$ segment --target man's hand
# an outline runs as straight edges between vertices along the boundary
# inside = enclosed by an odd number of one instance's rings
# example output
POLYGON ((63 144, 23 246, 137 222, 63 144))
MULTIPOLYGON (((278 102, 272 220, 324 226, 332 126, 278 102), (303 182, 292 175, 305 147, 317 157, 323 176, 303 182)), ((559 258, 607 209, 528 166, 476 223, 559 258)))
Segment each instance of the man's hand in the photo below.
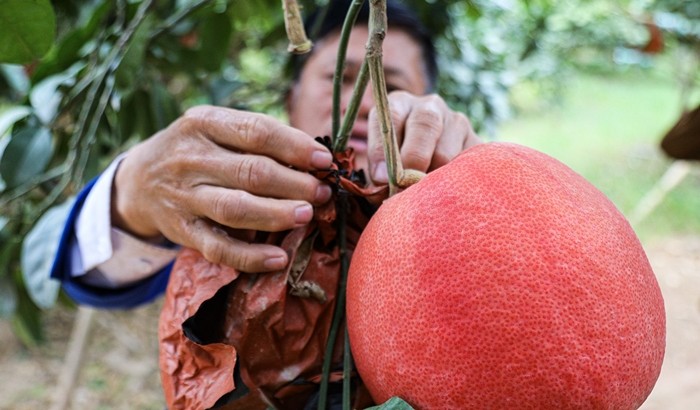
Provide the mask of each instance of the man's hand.
POLYGON ((332 157, 328 150, 308 135, 264 115, 210 106, 192 108, 166 129, 133 148, 121 164, 115 177, 112 205, 112 224, 142 238, 165 237, 171 241, 198 250, 211 262, 225 264, 245 272, 261 272, 284 268, 288 257, 282 249, 269 245, 251 243, 251 231, 281 231, 304 225, 311 220, 313 213, 312 205, 326 202, 331 196, 331 189, 306 171, 331 167, 332 157))
MULTIPOLYGON (((417 96, 401 91, 389 94, 389 103, 392 113, 392 120, 401 148, 401 158, 404 168, 428 172, 446 164, 464 150, 481 142, 475 133, 468 119, 464 114, 450 110, 444 100, 437 95, 417 96)), ((387 169, 384 157, 383 143, 375 107, 369 115, 368 156, 370 176, 375 184, 384 184, 388 182, 387 169)))

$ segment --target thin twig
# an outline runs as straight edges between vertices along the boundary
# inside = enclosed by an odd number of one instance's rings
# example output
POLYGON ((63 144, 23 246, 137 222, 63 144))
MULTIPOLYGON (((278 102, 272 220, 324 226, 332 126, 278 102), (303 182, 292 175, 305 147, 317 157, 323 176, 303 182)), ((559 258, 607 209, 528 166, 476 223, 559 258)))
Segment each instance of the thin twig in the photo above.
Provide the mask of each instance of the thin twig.
POLYGON ((343 410, 351 410, 351 396, 352 388, 351 379, 353 368, 353 363, 348 331, 346 325, 344 339, 344 350, 343 373, 343 383, 342 404, 343 410))
POLYGON ((99 73, 91 85, 81 111, 76 129, 69 143, 69 152, 64 164, 68 164, 66 172, 58 183, 42 201, 35 212, 37 216, 41 215, 55 203, 73 180, 80 181, 82 177, 89 153, 80 148, 89 148, 94 141, 96 131, 114 86, 113 81, 107 81, 109 75, 115 73, 128 49, 128 44, 131 40, 136 30, 145 19, 148 8, 152 5, 154 0, 145 0, 139 7, 130 23, 119 38, 105 61, 99 68, 99 73))
POLYGON ((161 35, 169 31, 179 23, 190 15, 207 5, 214 2, 214 0, 199 0, 166 19, 158 28, 153 31, 149 37, 149 41, 152 41, 161 35))
POLYGON ((116 71, 125 55, 128 49, 128 44, 131 40, 137 29, 144 20, 146 16, 146 12, 152 4, 154 0, 145 0, 139 7, 133 18, 122 34, 117 40, 110 53, 105 60, 103 64, 99 67, 97 76, 92 79, 91 85, 85 102, 82 107, 76 131, 70 142, 70 151, 78 153, 83 137, 94 137, 94 131, 102 116, 100 107, 106 106, 113 87, 106 84, 108 76, 116 71), (102 89, 99 99, 96 94, 102 89))
POLYGON ((73 181, 82 181, 84 172, 89 155, 88 155, 96 139, 97 128, 105 112, 106 108, 115 86, 115 78, 112 76, 108 76, 105 80, 105 84, 96 108, 94 112, 86 134, 86 138, 82 141, 80 151, 84 153, 79 159, 77 164, 73 172, 73 181))
POLYGON ((62 164, 34 177, 25 183, 14 188, 10 191, 2 195, 2 200, 0 203, 0 208, 4 209, 9 206, 10 203, 24 196, 33 190, 38 186, 57 178, 61 176, 68 171, 68 167, 64 164, 62 164))

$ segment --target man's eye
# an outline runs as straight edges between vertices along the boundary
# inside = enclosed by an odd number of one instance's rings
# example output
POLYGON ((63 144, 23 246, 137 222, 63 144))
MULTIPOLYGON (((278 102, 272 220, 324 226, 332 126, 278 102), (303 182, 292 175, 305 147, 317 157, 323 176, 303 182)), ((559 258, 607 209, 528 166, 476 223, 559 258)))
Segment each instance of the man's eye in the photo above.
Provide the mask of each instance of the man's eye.
POLYGON ((402 90, 402 88, 394 84, 388 83, 387 84, 387 93, 392 93, 390 92, 402 90))
MULTIPOLYGON (((342 84, 349 85, 353 85, 355 82, 355 77, 351 75, 345 74, 342 79, 342 84)), ((333 82, 334 78, 334 73, 330 73, 325 76, 326 80, 330 82, 333 82)))

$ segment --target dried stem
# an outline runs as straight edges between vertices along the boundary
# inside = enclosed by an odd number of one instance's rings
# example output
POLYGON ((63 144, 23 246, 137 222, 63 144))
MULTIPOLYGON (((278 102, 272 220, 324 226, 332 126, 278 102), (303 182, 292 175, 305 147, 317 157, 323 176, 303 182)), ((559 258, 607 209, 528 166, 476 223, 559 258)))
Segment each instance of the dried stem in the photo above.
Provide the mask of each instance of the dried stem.
POLYGON ((305 54, 312 50, 313 44, 307 37, 297 1, 295 0, 282 0, 283 5, 285 25, 287 34, 289 41, 288 51, 297 54, 305 54))
POLYGON ((425 175, 421 172, 412 170, 404 170, 401 162, 398 142, 391 119, 391 115, 386 88, 386 84, 382 59, 383 55, 382 50, 383 41, 386 35, 387 29, 386 0, 370 0, 369 35, 366 58, 368 63, 374 98, 380 124, 380 130, 384 143, 384 149, 387 163, 389 178, 390 194, 394 194, 401 188, 405 188, 417 182, 425 175))

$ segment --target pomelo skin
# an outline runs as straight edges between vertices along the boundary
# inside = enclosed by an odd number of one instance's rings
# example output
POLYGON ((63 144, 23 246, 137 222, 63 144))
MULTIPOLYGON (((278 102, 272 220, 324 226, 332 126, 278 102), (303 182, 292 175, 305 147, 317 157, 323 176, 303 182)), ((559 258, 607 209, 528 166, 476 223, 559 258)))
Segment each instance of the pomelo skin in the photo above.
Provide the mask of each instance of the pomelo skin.
POLYGON ((352 258, 347 289, 347 322, 352 350, 358 371, 377 404, 397 395, 418 409, 638 409, 650 393, 659 375, 665 348, 665 314, 662 296, 653 272, 638 239, 624 217, 602 193, 562 163, 537 151, 513 144, 489 143, 471 148, 412 187, 384 202, 363 233, 352 258))

